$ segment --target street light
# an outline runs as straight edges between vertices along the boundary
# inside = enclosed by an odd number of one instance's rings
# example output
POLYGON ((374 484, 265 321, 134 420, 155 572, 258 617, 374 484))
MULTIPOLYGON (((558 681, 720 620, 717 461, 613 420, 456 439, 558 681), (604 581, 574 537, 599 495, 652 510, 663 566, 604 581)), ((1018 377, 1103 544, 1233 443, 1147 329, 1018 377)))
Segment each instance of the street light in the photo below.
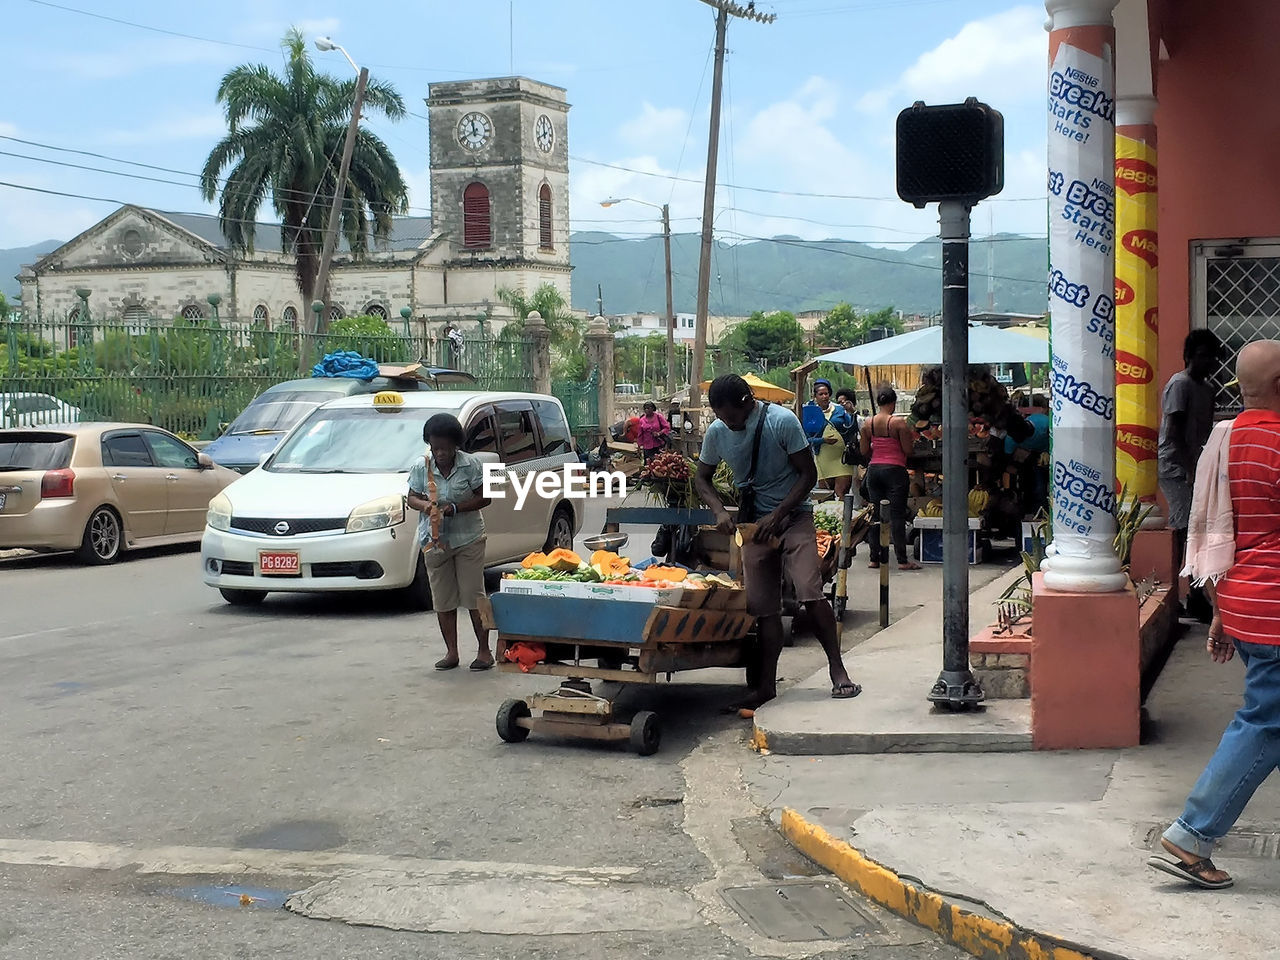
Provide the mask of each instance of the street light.
MULTIPOLYGON (((327 288, 331 263, 336 243, 342 202, 345 192, 354 145, 359 124, 360 111, 368 80, 368 70, 357 66, 345 49, 327 37, 318 37, 314 42, 317 49, 322 52, 340 51, 358 73, 358 78, 339 171, 333 194, 320 265, 317 277, 316 294, 324 302, 326 310, 328 306, 327 288)), ((316 315, 316 334, 323 333, 322 327, 327 323, 327 316, 322 312, 316 315)), ((308 350, 302 350, 300 356, 303 370, 309 362, 308 350)))
POLYGON ((668 390, 674 394, 676 389, 674 333, 675 327, 675 318, 673 310, 671 252, 671 239, 669 209, 667 204, 659 205, 646 201, 630 198, 611 198, 601 202, 601 206, 606 208, 622 202, 633 202, 660 210, 662 215, 663 234, 664 238, 667 320, 666 375, 668 390))

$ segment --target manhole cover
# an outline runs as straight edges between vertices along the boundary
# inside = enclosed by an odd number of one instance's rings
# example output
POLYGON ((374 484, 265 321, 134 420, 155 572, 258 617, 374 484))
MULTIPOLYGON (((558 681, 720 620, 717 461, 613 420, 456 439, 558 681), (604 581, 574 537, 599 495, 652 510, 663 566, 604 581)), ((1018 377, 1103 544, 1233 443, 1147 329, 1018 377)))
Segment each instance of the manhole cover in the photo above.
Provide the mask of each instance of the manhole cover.
POLYGON ((722 894, 731 907, 760 935, 773 940, 788 942, 849 939, 881 930, 879 923, 868 913, 853 902, 836 883, 821 880, 725 889, 722 894))

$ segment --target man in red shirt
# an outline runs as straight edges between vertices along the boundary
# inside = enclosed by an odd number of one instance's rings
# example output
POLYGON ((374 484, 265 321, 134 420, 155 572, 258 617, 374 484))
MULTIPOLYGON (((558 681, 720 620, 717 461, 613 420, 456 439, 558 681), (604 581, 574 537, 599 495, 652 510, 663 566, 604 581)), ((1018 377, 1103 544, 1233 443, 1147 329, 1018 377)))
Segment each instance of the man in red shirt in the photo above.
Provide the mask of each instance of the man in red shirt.
POLYGON ((1280 763, 1280 341, 1255 341, 1242 348, 1236 366, 1245 409, 1234 421, 1229 438, 1229 480, 1235 531, 1235 562, 1218 584, 1206 586, 1215 608, 1206 646, 1214 662, 1226 663, 1238 649, 1246 670, 1244 700, 1188 798, 1183 813, 1164 834, 1161 844, 1173 859, 1156 856, 1148 860, 1149 865, 1208 889, 1230 887, 1231 876, 1215 867, 1209 858, 1215 845, 1235 823, 1255 791, 1280 763))

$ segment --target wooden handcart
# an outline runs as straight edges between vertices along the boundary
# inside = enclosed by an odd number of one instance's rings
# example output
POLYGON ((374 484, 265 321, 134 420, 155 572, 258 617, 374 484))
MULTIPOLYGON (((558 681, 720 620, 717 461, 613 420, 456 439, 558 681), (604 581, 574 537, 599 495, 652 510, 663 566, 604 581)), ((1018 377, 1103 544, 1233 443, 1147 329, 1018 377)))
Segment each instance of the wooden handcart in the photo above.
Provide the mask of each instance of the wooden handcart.
MULTIPOLYGON (((746 611, 746 591, 739 589, 679 590, 656 603, 616 598, 597 599, 589 594, 609 590, 582 585, 585 596, 543 595, 500 592, 489 596, 486 616, 498 633, 497 654, 500 670, 561 678, 560 686, 552 692, 504 701, 495 718, 498 735, 506 742, 522 742, 532 732, 609 741, 626 740, 641 756, 656 753, 661 743, 661 722, 656 713, 642 709, 624 723, 617 713, 615 697, 599 695, 592 688, 593 681, 625 685, 668 683, 676 672, 709 668, 740 668, 746 671, 747 686, 754 685, 754 618, 746 611), (506 652, 518 642, 545 651, 540 663, 522 665, 506 661, 506 652)), ((660 508, 619 508, 608 511, 610 523, 704 523, 710 513, 660 508)))

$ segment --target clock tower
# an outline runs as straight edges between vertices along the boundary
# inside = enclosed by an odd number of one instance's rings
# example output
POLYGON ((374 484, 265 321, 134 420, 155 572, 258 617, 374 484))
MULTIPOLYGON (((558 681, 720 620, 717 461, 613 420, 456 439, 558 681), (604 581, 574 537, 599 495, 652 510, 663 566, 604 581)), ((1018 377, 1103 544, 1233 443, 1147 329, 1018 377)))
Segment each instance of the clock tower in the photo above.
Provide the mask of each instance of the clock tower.
POLYGON ((485 282, 492 293, 495 283, 530 294, 541 282, 552 282, 569 299, 569 218, 566 90, 520 77, 431 83, 428 101, 433 234, 443 235, 449 251, 444 265, 449 273, 450 302, 481 300, 485 282))

